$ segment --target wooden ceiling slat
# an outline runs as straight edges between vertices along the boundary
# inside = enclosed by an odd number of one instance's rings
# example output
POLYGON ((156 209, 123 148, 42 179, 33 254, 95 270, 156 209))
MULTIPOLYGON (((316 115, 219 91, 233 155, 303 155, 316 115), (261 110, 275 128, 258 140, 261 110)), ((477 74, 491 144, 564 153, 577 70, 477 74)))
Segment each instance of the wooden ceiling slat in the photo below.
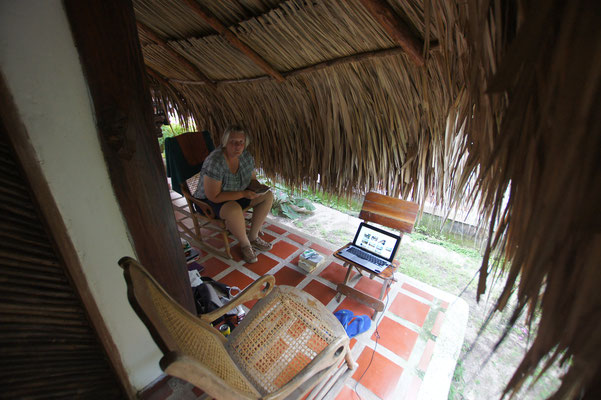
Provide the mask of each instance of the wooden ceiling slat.
POLYGON ((380 24, 393 39, 406 51, 410 58, 416 65, 421 66, 424 64, 424 58, 422 54, 423 45, 423 41, 415 36, 407 25, 395 12, 386 1, 380 0, 359 0, 363 5, 380 24))
POLYGON ((212 81, 194 65, 189 61, 170 47, 165 40, 164 40, 150 28, 142 23, 138 21, 137 23, 138 29, 144 32, 149 38, 168 52, 172 56, 177 59, 180 64, 185 68, 200 79, 201 81, 210 86, 213 87, 215 86, 213 81, 212 81))
POLYGON ((284 76, 274 68, 250 47, 244 43, 225 26, 210 13, 193 0, 183 0, 191 9, 195 13, 208 23, 210 25, 231 44, 238 49, 250 59, 259 67, 279 82, 284 82, 285 80, 284 76))

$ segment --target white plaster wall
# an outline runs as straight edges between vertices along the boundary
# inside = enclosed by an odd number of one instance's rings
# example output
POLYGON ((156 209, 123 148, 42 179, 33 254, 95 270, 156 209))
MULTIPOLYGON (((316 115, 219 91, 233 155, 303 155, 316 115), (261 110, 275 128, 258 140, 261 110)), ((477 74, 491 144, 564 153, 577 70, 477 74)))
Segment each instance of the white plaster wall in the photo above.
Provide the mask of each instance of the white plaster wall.
POLYGON ((116 263, 120 257, 134 254, 120 210, 111 186, 96 131, 91 101, 61 0, 0 0, 0 70, 5 78, 37 154, 40 163, 77 252, 91 291, 119 350, 132 384, 136 389, 141 389, 159 376, 158 361, 161 353, 128 302, 122 271, 116 263))

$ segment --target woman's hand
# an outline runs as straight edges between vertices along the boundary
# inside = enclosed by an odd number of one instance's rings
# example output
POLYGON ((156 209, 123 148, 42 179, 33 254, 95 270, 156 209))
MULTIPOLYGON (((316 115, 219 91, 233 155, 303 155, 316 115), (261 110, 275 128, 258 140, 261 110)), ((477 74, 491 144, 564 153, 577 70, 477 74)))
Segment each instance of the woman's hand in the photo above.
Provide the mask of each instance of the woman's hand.
POLYGON ((258 195, 258 194, 251 190, 245 190, 243 191, 242 192, 243 198, 251 199, 251 200, 259 196, 258 195))

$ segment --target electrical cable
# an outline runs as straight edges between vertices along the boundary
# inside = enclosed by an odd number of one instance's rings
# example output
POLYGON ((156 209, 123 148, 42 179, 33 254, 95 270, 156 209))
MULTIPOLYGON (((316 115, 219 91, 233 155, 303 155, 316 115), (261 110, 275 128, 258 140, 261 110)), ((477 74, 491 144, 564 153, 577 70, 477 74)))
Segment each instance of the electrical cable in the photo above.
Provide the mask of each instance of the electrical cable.
POLYGON ((378 342, 380 338, 380 335, 378 329, 380 323, 384 315, 384 314, 388 307, 389 298, 389 294, 387 292, 386 297, 386 303, 381 315, 377 321, 374 333, 375 337, 375 345, 369 362, 366 368, 361 375, 355 384, 353 392, 360 400, 363 400, 358 393, 357 390, 358 385, 371 365, 372 364, 375 353, 378 346, 378 342))

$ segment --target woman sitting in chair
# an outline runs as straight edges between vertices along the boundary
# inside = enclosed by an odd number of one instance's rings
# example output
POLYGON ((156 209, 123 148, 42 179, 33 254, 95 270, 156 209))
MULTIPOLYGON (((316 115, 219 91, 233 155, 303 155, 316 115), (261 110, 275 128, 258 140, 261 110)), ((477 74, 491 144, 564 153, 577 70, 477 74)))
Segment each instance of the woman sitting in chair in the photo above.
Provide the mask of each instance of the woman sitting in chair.
POLYGON ((221 139, 221 146, 216 149, 205 159, 200 174, 201 178, 194 196, 207 202, 213 209, 215 215, 224 220, 227 228, 240 242, 244 260, 248 263, 255 263, 257 259, 253 248, 263 251, 271 250, 272 245, 258 236, 259 231, 271 208, 273 201, 273 193, 269 191, 261 195, 246 189, 252 180, 256 179, 254 168, 254 158, 246 149, 250 140, 243 129, 238 126, 231 126, 226 129, 221 139), (250 231, 247 237, 243 210, 249 207, 253 208, 250 231))

